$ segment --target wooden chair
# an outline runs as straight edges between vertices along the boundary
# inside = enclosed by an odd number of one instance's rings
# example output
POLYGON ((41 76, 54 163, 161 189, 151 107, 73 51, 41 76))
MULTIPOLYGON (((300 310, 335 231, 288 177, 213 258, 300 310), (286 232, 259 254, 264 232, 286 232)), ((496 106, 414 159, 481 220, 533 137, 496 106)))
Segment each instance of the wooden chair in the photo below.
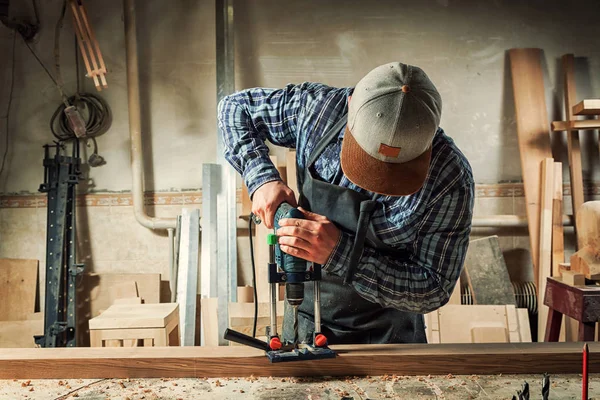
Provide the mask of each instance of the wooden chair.
POLYGON ((177 303, 165 303, 161 304, 116 304, 110 307, 99 316, 89 320, 91 347, 122 347, 130 342, 134 347, 142 343, 144 347, 179 346, 179 315, 177 303))

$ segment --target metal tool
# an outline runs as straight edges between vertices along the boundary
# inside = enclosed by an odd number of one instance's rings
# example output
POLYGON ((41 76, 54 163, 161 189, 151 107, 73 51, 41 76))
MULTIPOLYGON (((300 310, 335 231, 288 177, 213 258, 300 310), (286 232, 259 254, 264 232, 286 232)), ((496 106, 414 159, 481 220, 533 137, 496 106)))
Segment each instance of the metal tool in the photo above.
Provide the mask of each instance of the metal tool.
MULTIPOLYGON (((321 332, 320 293, 321 265, 308 262, 302 259, 282 252, 275 234, 269 234, 267 238, 267 244, 270 248, 268 270, 268 276, 270 297, 270 324, 267 328, 268 343, 229 329, 225 332, 225 339, 264 350, 267 356, 271 362, 276 362, 319 359, 326 358, 334 358, 337 354, 327 347, 327 338, 321 332), (298 343, 298 308, 304 300, 304 286, 305 282, 313 282, 314 288, 314 321, 315 329, 312 339, 312 343, 298 343), (277 283, 285 284, 286 300, 290 306, 293 313, 293 341, 283 343, 277 329, 277 283)), ((287 203, 282 203, 276 211, 274 221, 275 231, 279 228, 279 221, 284 218, 304 219, 304 214, 287 203)))

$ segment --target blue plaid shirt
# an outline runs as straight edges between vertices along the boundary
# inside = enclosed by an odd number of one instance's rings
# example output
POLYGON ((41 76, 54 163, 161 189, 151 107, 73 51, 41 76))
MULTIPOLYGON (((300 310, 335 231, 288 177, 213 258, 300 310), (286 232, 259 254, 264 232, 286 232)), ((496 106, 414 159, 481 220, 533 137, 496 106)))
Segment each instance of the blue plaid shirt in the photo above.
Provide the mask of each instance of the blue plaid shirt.
MULTIPOLYGON (((451 139, 440 128, 434 137, 430 169, 424 186, 415 194, 399 197, 376 195, 355 185, 346 178, 340 167, 340 153, 344 130, 341 129, 338 140, 330 144, 316 161, 315 171, 318 178, 374 197, 379 204, 372 217, 377 237, 386 244, 400 250, 408 250, 406 259, 399 259, 369 247, 365 247, 352 281, 353 286, 362 297, 385 306, 416 313, 429 313, 447 302, 461 271, 469 241, 474 197, 474 183, 469 163, 451 139)), ((289 85, 282 89, 253 88, 230 95, 219 103, 218 120, 225 144, 225 157, 243 177, 250 194, 267 182, 281 179, 277 170, 270 160, 266 141, 288 148, 295 148, 298 167, 305 167, 312 150, 321 137, 347 112, 347 97, 352 94, 353 88, 335 88, 315 83, 305 83, 298 85, 289 85)), ((353 233, 343 231, 337 246, 324 267, 328 272, 344 277, 353 243, 353 233)))

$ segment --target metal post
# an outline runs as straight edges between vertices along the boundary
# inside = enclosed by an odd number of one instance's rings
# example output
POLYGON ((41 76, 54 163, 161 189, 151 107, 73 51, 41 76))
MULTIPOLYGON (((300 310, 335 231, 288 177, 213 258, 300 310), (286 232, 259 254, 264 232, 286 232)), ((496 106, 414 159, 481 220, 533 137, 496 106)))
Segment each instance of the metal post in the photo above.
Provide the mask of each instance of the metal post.
MULTIPOLYGON (((270 305, 271 309, 270 318, 270 329, 269 334, 272 336, 278 336, 277 327, 277 297, 278 299, 277 283, 272 283, 269 285, 270 295, 270 305)), ((269 247, 269 263, 274 265, 275 261, 275 245, 270 244, 269 247)), ((253 234, 250 231, 249 234, 253 234)), ((254 300, 257 301, 257 299, 254 300)))
POLYGON ((320 281, 316 280, 314 282, 314 318, 315 332, 320 334, 321 330, 321 321, 320 298, 320 281))
MULTIPOLYGON (((237 204, 236 200, 237 184, 237 175, 235 171, 226 161, 224 157, 224 146, 222 135, 219 133, 217 144, 217 161, 221 166, 221 181, 220 190, 217 197, 218 229, 219 248, 218 253, 218 265, 221 266, 218 278, 219 344, 224 345, 228 344, 223 335, 228 323, 228 302, 237 300, 237 239, 236 235, 237 227, 237 204)), ((216 0, 216 46, 217 102, 221 101, 225 96, 234 92, 234 75, 233 0, 216 0)))

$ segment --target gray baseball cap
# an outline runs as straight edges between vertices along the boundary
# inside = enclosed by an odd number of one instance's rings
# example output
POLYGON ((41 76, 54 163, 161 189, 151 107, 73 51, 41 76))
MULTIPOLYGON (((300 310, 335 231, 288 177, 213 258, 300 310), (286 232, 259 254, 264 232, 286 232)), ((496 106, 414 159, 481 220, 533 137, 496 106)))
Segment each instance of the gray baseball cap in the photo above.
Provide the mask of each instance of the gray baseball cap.
POLYGON ((399 196, 413 194, 421 188, 427 176, 430 162, 432 141, 440 122, 442 102, 437 89, 421 68, 396 62, 378 66, 369 72, 356 86, 349 102, 348 121, 342 146, 341 159, 342 170, 349 180, 367 190, 384 195, 399 196))

